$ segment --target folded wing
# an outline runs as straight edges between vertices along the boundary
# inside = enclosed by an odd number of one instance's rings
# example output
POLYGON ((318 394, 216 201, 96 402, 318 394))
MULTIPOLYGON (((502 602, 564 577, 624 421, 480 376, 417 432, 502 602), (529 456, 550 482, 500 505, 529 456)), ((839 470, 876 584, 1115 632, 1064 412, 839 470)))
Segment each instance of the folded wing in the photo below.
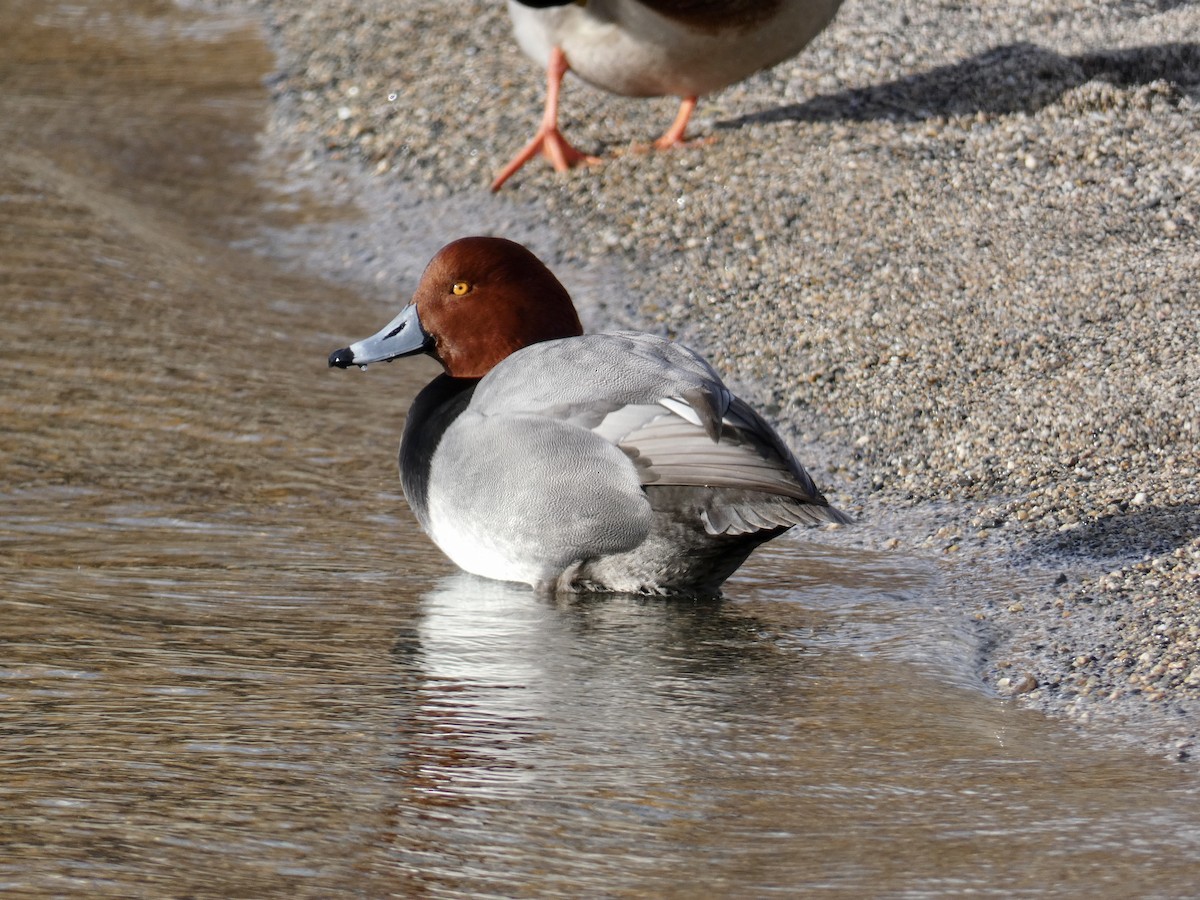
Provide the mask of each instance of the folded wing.
POLYGON ((715 440, 704 427, 699 412, 680 398, 666 398, 660 403, 629 406, 613 411, 594 430, 616 445, 634 461, 643 487, 689 486, 704 490, 714 499, 701 513, 707 531, 714 534, 741 534, 796 525, 849 521, 843 514, 830 506, 805 470, 769 426, 741 400, 733 396, 723 414, 715 440))
MULTIPOLYGON (((617 333, 533 345, 522 350, 482 382, 475 398, 498 412, 530 412, 590 430, 618 448, 634 462, 640 482, 653 502, 656 488, 685 488, 710 534, 746 534, 796 525, 851 521, 831 506, 773 428, 743 401, 733 395, 707 363, 686 347, 647 334, 617 333)), ((671 491, 672 501, 678 503, 679 490, 671 491)))

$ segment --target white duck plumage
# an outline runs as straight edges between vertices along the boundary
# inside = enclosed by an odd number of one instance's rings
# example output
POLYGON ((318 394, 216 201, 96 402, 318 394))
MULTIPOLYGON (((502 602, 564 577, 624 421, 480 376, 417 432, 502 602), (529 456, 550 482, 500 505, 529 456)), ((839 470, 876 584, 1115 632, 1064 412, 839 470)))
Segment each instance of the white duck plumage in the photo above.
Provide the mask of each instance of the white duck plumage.
POLYGON ((842 0, 567 0, 507 0, 516 38, 524 53, 547 69, 548 92, 543 121, 536 135, 497 176, 492 185, 494 191, 535 154, 543 151, 560 171, 579 162, 596 161, 573 148, 556 128, 560 83, 566 71, 573 71, 587 82, 614 93, 629 96, 681 96, 680 115, 655 145, 663 149, 681 142, 698 96, 721 89, 797 54, 832 20, 842 0))

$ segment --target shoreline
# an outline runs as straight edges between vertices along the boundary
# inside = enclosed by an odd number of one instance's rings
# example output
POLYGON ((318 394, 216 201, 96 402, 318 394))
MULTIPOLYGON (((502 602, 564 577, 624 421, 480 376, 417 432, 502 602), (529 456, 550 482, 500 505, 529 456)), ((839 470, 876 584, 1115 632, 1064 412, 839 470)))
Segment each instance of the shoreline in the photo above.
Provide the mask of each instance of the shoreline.
POLYGON ((491 176, 530 134, 541 111, 543 76, 515 47, 502 3, 467 0, 451 9, 417 0, 319 0, 300 11, 280 0, 220 0, 263 18, 279 56, 267 144, 299 153, 298 161, 386 226, 386 235, 351 225, 315 268, 389 294, 409 289, 418 275, 388 257, 387 243, 401 241, 420 266, 441 244, 472 229, 526 242, 564 279, 590 328, 629 326, 666 334, 696 347, 782 430, 830 500, 860 520, 854 528, 820 533, 824 541, 924 555, 968 584, 994 570, 1025 586, 1007 602, 955 588, 947 602, 985 634, 980 679, 1001 695, 1183 761, 1194 754, 1200 705, 1200 421, 1194 388, 1200 368, 1200 44, 1179 42, 1178 34, 1200 34, 1200 6, 1103 2, 1076 9, 1045 1, 1027 9, 907 9, 876 0, 848 1, 830 28, 797 58, 701 101, 691 134, 702 140, 677 152, 646 154, 628 148, 657 134, 673 112, 674 100, 626 100, 568 81, 563 131, 605 164, 560 175, 539 161, 526 165, 496 197, 486 191, 491 176))

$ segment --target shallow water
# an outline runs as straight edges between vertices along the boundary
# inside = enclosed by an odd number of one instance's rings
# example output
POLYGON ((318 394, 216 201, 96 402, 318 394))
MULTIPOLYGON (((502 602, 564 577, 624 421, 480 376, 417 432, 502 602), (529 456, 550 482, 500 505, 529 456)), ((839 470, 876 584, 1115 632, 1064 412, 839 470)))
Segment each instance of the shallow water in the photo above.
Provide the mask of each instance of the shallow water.
POLYGON ((399 494, 393 455, 408 398, 433 369, 412 361, 357 374, 327 371, 327 351, 370 332, 392 313, 342 287, 287 273, 243 249, 269 231, 354 215, 280 188, 255 150, 270 59, 252 23, 159 3, 112 0, 82 6, 16 2, 0 7, 0 423, 0 888, 18 895, 156 896, 365 895, 845 895, 1191 895, 1200 872, 1200 803, 1190 775, 1142 754, 1095 746, 979 690, 973 675, 974 636, 935 612, 942 576, 922 561, 821 547, 819 534, 774 542, 739 573, 718 605, 597 597, 547 603, 520 589, 457 575, 416 530, 399 494))

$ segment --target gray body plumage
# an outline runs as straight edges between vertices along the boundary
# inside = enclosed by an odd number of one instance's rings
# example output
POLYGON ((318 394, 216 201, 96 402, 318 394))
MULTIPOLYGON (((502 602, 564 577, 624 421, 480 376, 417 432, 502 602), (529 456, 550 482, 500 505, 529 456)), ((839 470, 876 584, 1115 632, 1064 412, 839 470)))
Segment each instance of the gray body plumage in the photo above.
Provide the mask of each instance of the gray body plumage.
POLYGON ((732 395, 709 365, 685 347, 645 333, 591 334, 533 344, 512 354, 479 381, 440 376, 422 391, 410 411, 401 448, 401 474, 406 495, 423 528, 459 567, 487 577, 529 583, 544 589, 713 594, 755 547, 794 525, 848 521, 822 495, 773 429, 745 403, 732 395))

